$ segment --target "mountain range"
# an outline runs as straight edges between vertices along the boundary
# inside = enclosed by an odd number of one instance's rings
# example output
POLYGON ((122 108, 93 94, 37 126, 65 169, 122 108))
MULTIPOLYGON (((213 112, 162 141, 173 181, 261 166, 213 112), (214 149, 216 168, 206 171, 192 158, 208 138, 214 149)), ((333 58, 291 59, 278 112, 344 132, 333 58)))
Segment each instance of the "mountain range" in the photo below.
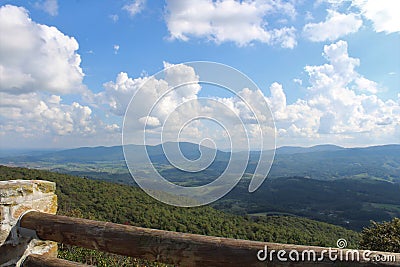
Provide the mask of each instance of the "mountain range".
MULTIPOLYGON (((123 150, 122 146, 99 146, 95 147, 82 147, 55 151, 51 150, 13 150, 2 151, 0 147, 0 158, 4 163, 4 160, 13 160, 17 161, 28 160, 36 161, 43 160, 49 160, 57 162, 68 161, 68 162, 75 161, 83 162, 90 161, 115 161, 124 160, 123 150)), ((291 146, 284 146, 277 148, 275 152, 277 155, 300 154, 318 152, 331 153, 341 151, 341 155, 348 153, 376 152, 400 153, 400 144, 364 147, 360 148, 346 148, 335 145, 325 144, 323 145, 317 145, 309 147, 291 146)), ((199 148, 200 145, 187 142, 178 143, 183 155, 190 159, 196 158, 200 155, 199 148)), ((147 145, 146 148, 150 157, 155 157, 163 155, 163 145, 147 145)), ((129 148, 134 150, 143 149, 143 145, 126 145, 129 148)), ((217 150, 217 154, 225 155, 229 157, 230 152, 225 152, 221 150, 217 150)), ((173 144, 171 141, 164 144, 167 148, 173 144)), ((256 155, 260 152, 250 150, 251 154, 256 155)), ((208 150, 212 150, 212 148, 201 146, 202 149, 208 150)))
MULTIPOLYGON (((367 174, 376 178, 400 182, 400 145, 394 144, 392 145, 375 146, 360 148, 348 148, 332 145, 320 145, 309 147, 284 146, 276 149, 274 161, 269 176, 276 177, 300 176, 323 180, 347 177, 353 177, 367 174)), ((91 169, 100 171, 102 163, 117 167, 126 168, 122 146, 114 146, 108 147, 100 146, 98 147, 85 147, 56 151, 36 151, 32 153, 26 152, 20 155, 5 157, 0 157, 0 164, 20 166, 35 167, 51 169, 55 166, 62 169, 66 164, 73 165, 91 165, 91 169)), ((133 157, 145 148, 152 162, 158 165, 162 165, 169 169, 171 166, 163 151, 162 145, 148 146, 144 147, 140 145, 129 145, 124 148, 133 157)), ((208 171, 220 173, 230 159, 231 153, 219 150, 215 151, 207 147, 201 147, 201 151, 216 154, 214 163, 209 166, 208 171)), ((190 160, 194 160, 200 157, 199 144, 182 142, 178 144, 183 155, 190 160)), ((257 165, 260 152, 251 151, 246 172, 252 174, 257 165)), ((164 146, 168 149, 177 143, 165 143, 164 146)), ((144 159, 136 158, 137 162, 144 162, 144 159)))

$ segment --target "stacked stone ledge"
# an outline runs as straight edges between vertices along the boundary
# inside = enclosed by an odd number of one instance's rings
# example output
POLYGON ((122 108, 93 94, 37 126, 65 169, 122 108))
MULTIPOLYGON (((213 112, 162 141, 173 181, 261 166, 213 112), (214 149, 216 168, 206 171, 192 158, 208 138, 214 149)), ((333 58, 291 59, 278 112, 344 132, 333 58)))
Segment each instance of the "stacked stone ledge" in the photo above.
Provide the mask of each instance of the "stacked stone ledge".
POLYGON ((52 182, 40 180, 11 180, 7 181, 0 181, 0 267, 16 266, 20 266, 27 255, 34 254, 57 257, 57 243, 50 241, 44 241, 36 239, 34 231, 22 233, 18 227, 18 221, 21 216, 28 211, 33 210, 51 214, 55 214, 57 210, 57 197, 55 193, 56 185, 52 182))

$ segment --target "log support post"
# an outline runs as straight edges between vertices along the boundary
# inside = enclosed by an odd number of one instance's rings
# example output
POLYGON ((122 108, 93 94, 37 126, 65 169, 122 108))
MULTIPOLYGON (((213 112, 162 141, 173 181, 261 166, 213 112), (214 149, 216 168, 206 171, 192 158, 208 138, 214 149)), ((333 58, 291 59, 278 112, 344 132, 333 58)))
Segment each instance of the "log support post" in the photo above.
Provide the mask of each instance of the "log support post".
POLYGON ((57 243, 52 241, 44 241, 37 239, 35 231, 24 229, 19 227, 19 218, 28 211, 38 211, 50 214, 55 214, 57 210, 57 197, 55 193, 55 183, 47 181, 37 180, 11 180, 7 181, 0 181, 0 267, 16 266, 19 267, 27 256, 32 254, 41 255, 48 257, 57 256, 57 243))

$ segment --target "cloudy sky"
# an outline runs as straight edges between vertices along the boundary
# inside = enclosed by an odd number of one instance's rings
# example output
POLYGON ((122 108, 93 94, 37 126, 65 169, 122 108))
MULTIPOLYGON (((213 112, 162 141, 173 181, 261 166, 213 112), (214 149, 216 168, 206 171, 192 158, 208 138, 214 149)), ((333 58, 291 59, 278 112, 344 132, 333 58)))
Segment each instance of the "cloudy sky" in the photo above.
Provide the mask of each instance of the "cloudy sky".
MULTIPOLYGON (((296 0, 282 1, 264 0, 244 1, 222 0, 177 0, 155 1, 138 0, 106 1, 63 1, 58 0, 4 1, 0 5, 0 140, 2 148, 60 148, 120 144, 125 111, 133 94, 156 73, 167 67, 175 66, 163 79, 153 81, 154 86, 146 91, 149 97, 143 97, 143 105, 150 104, 159 87, 199 79, 195 68, 178 64, 191 61, 211 61, 229 65, 244 73, 258 85, 263 97, 257 100, 268 103, 275 121, 277 145, 297 145, 306 146, 329 143, 348 147, 395 143, 400 143, 400 17, 397 12, 400 8, 400 0, 322 0, 312 1, 296 0)), ((198 84, 192 84, 162 100, 163 107, 150 116, 137 116, 137 124, 147 122, 152 131, 158 131, 169 110, 180 101, 207 97, 222 102, 235 113, 244 113, 236 97, 198 84)), ((219 137, 207 131, 208 123, 195 122, 186 131, 199 140, 206 137, 219 137)), ((209 106, 209 114, 217 112, 209 106)), ((181 114, 191 114, 189 108, 181 114)))

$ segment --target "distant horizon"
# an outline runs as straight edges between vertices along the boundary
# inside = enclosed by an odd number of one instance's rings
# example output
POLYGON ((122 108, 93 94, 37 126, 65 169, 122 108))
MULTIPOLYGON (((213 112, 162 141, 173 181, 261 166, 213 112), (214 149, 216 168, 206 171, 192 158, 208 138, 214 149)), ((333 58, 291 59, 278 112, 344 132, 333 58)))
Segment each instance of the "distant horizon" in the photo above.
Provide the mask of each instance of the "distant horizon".
MULTIPOLYGON (((0 151, 16 151, 14 152, 23 151, 27 152, 31 151, 34 152, 56 151, 69 150, 83 148, 92 148, 105 147, 107 148, 124 146, 122 144, 120 145, 104 145, 86 146, 70 147, 50 148, 24 147, 26 148, 18 147, 4 147, 0 146, 0 151)), ((351 148, 365 148, 370 147, 389 146, 393 145, 396 146, 400 146, 400 142, 398 143, 376 144, 360 146, 345 146, 334 144, 328 143, 312 145, 308 146, 294 145, 287 145, 277 146, 276 149, 284 148, 288 147, 289 148, 311 148, 321 146, 333 146, 346 149, 351 148)), ((218 148, 216 149, 225 152, 230 152, 224 148, 218 148)), ((183 143, 189 143, 193 144, 198 145, 198 143, 189 142, 185 141, 180 142, 183 143)), ((161 144, 161 143, 157 144, 152 144, 147 146, 157 146, 161 144)), ((135 145, 139 146, 142 144, 128 144, 131 145, 135 145)), ((252 151, 260 151, 258 150, 249 150, 252 151)), ((245 150, 238 150, 239 152, 245 150)), ((168 141, 164 143, 171 142, 168 141)), ((207 146, 205 147, 212 148, 207 146)))

